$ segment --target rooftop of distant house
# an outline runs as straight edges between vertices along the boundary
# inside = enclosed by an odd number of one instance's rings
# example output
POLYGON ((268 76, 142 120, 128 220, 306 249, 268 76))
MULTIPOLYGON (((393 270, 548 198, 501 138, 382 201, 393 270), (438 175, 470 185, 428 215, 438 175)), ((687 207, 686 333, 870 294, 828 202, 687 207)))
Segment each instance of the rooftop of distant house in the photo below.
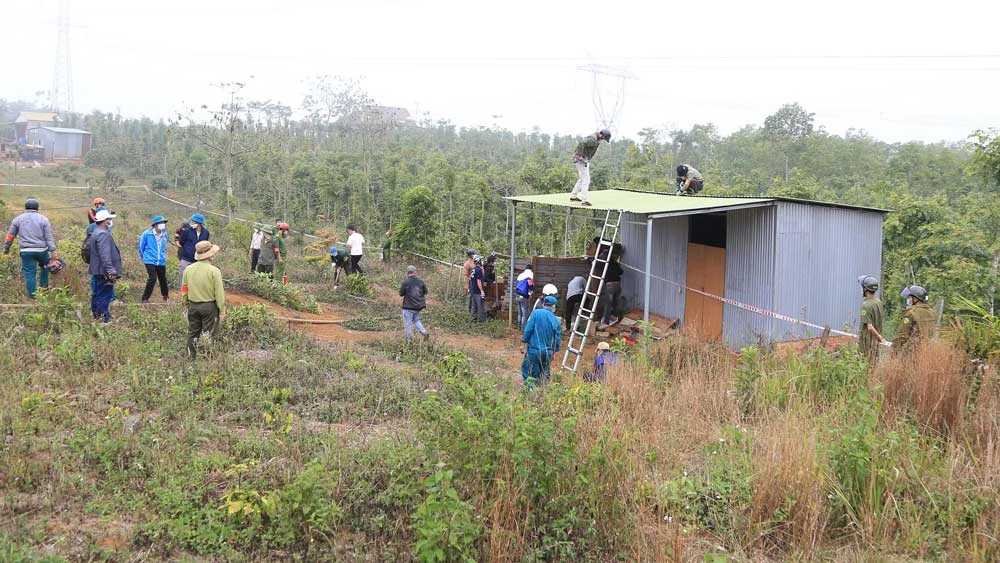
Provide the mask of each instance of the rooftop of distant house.
POLYGON ((56 112, 43 112, 21 111, 17 117, 16 122, 28 122, 32 121, 45 122, 59 122, 60 119, 56 112))

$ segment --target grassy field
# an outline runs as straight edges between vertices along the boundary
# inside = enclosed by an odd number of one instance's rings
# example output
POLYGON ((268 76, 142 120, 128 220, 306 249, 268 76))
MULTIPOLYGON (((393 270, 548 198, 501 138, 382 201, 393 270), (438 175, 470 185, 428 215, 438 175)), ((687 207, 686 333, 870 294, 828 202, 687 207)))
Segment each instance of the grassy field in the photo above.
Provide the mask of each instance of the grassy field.
MULTIPOLYGON (((331 289, 328 270, 308 263, 307 241, 292 239, 289 271, 298 291, 318 301, 324 314, 356 320, 360 331, 311 335, 275 319, 276 309, 257 303, 229 309, 222 340, 205 345, 203 358, 194 364, 183 357, 185 326, 178 303, 157 307, 137 305, 144 278, 133 246, 149 215, 164 213, 173 225, 189 212, 146 200, 146 193, 129 189, 108 197, 119 214, 114 233, 126 257, 126 275, 111 327, 87 320, 88 289, 78 255, 88 194, 55 190, 38 193, 71 265, 31 308, 0 308, 5 328, 0 335, 0 561, 877 561, 996 561, 1000 556, 1000 383, 994 369, 979 369, 947 342, 933 343, 911 358, 890 358, 869 374, 851 349, 778 357, 753 349, 736 356, 718 345, 680 338, 652 345, 648 356, 630 355, 602 386, 565 376, 540 391, 525 392, 518 383, 515 335, 496 322, 473 326, 466 319, 453 272, 422 264, 433 298, 427 319, 434 335, 428 344, 405 344, 393 319, 398 312, 395 290, 405 263, 372 264, 365 300, 331 289)), ((224 249, 218 262, 230 281, 244 276, 246 232, 210 219, 213 237, 224 249)), ((14 254, 0 261, 0 302, 28 304, 14 254)), ((3 189, 9 218, 30 191, 3 189)))

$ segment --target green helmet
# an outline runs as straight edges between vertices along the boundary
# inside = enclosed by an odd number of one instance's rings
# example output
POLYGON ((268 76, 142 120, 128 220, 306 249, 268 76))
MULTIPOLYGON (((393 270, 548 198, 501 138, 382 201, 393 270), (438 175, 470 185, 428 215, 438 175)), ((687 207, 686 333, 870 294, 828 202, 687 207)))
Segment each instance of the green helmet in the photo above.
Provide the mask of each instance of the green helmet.
POLYGON ((858 281, 859 283, 865 291, 877 292, 879 288, 879 283, 878 279, 872 276, 868 275, 863 275, 858 277, 858 281))
POLYGON ((926 289, 920 286, 913 285, 904 289, 901 295, 904 299, 911 296, 922 302, 926 303, 928 299, 928 293, 926 289))

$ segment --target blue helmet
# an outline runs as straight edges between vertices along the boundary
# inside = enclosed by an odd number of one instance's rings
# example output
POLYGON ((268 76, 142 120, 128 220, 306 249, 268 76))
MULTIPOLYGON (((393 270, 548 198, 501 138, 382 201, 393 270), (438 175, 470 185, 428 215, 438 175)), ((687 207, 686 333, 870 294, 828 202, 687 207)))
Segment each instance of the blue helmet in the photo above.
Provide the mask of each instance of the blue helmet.
POLYGON ((154 216, 151 222, 151 226, 154 226, 160 223, 166 223, 169 221, 162 215, 156 215, 158 216, 154 216))
POLYGON ((189 219, 190 222, 197 223, 203 225, 205 225, 205 220, 204 216, 200 213, 194 213, 189 219))

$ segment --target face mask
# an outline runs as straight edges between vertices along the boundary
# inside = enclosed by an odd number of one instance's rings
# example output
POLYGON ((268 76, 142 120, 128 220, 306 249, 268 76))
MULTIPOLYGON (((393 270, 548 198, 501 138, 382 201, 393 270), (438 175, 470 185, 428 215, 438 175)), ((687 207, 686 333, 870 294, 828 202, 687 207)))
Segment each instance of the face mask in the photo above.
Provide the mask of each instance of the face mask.
POLYGON ((165 231, 166 227, 166 224, 161 223, 156 225, 156 230, 160 232, 161 232, 165 231))
POLYGON ((108 229, 112 228, 113 224, 113 221, 109 220, 107 223, 107 227, 108 229))

